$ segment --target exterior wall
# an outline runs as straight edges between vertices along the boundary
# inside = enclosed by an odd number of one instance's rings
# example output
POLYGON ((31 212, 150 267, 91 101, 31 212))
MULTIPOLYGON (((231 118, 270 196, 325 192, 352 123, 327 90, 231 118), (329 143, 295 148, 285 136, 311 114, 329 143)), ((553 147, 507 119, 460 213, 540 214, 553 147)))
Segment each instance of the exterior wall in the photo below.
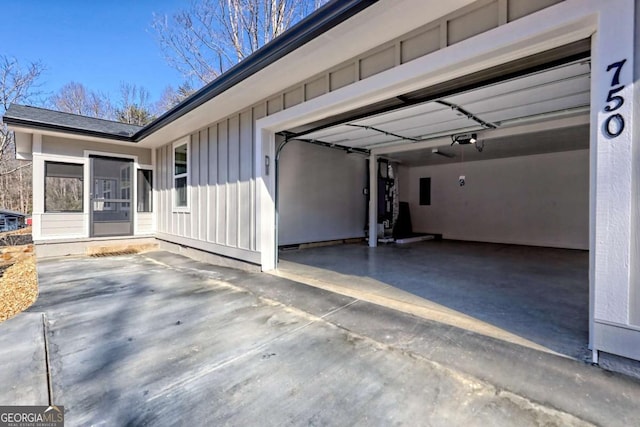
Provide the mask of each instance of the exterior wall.
MULTIPOLYGON (((256 172, 255 153, 263 147, 255 147, 255 121, 268 115, 272 115, 347 86, 499 26, 511 22, 563 0, 480 0, 470 5, 351 59, 321 72, 255 104, 244 111, 231 114, 224 120, 210 125, 191 134, 190 207, 188 211, 178 212, 173 208, 172 199, 173 178, 171 174, 172 140, 157 150, 158 235, 161 239, 253 263, 260 263, 260 253, 256 206, 258 202, 256 191, 256 172)), ((285 228, 282 243, 321 238, 322 233, 314 235, 301 231, 306 225, 300 224, 297 231, 288 235, 287 214, 285 206, 285 228)), ((358 228, 353 221, 344 231, 335 235, 352 234, 358 228)), ((286 194, 280 194, 286 200, 286 194)))
POLYGON ((363 156, 298 141, 291 141, 282 152, 279 164, 279 202, 278 244, 283 245, 363 237, 364 233, 367 200, 363 194, 363 189, 367 187, 366 160, 363 156))
POLYGON ((134 234, 138 235, 139 234, 151 234, 155 231, 153 223, 153 213, 146 213, 138 212, 136 216, 135 230, 134 234))
POLYGON ((107 154, 111 153, 115 156, 124 154, 125 155, 136 156, 140 164, 151 165, 151 150, 137 147, 133 143, 129 146, 125 145, 117 145, 87 141, 79 141, 75 139, 71 139, 49 136, 42 136, 42 155, 49 155, 85 158, 85 151, 101 152, 107 154))
MULTIPOLYGON (((51 240, 89 238, 90 176, 88 152, 117 156, 125 155, 134 158, 137 166, 151 168, 151 150, 134 146, 127 146, 42 135, 33 135, 33 143, 33 234, 35 242, 51 240), (83 195, 83 212, 65 213, 46 213, 44 203, 45 161, 55 161, 79 164, 83 165, 84 182, 83 195)), ((134 235, 153 233, 153 216, 149 213, 140 214, 135 211, 135 202, 133 206, 134 224, 134 235)), ((136 173, 133 176, 134 202, 136 197, 136 173)))
POLYGON ((322 95, 331 92, 431 53, 526 16, 564 0, 479 0, 459 10, 427 24, 402 36, 322 72, 302 82, 297 83, 281 93, 268 98, 267 103, 269 115, 294 106, 322 95))
POLYGON ((400 200, 409 202, 414 231, 441 234, 448 239, 529 245, 589 250, 589 150, 574 151, 471 162, 462 165, 457 163, 435 166, 400 168, 400 200), (419 206, 419 180, 423 177, 431 177, 431 206, 419 206), (466 185, 462 188, 458 184, 459 175, 466 175, 466 185))
POLYGON ((158 217, 157 222, 158 237, 169 241, 259 264, 256 239, 255 188, 254 170, 253 125, 256 118, 264 116, 264 108, 255 107, 192 134, 188 137, 190 162, 189 169, 190 192, 188 210, 178 210, 174 208, 173 191, 173 143, 165 145, 156 151, 158 217))

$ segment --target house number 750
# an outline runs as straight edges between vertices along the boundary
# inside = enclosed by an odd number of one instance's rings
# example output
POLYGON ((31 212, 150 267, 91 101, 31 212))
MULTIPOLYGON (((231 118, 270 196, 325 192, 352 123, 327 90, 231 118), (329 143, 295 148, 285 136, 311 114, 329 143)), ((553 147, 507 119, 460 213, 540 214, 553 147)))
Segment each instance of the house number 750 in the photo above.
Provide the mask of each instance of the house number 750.
MULTIPOLYGON (((611 113, 619 109, 624 104, 625 100, 623 96, 617 94, 625 88, 625 86, 620 84, 620 74, 623 66, 627 60, 623 58, 623 60, 610 64, 605 71, 609 72, 613 70, 613 76, 611 82, 611 88, 608 93, 606 100, 607 105, 604 107, 604 111, 611 113)), ((611 114, 605 119, 603 128, 606 135, 610 138, 614 138, 619 136, 623 132, 625 125, 624 117, 619 113, 611 114)))

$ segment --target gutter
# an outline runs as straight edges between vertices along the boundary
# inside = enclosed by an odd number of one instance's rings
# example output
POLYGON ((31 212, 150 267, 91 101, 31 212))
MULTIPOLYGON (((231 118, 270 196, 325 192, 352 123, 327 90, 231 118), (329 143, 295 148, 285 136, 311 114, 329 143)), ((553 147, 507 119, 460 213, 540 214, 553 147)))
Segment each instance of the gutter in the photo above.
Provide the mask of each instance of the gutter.
POLYGON ((148 136, 248 78, 259 71, 275 62, 377 2, 379 0, 333 0, 299 22, 284 33, 262 47, 239 63, 234 66, 181 103, 167 112, 132 136, 132 141, 137 142, 148 136))

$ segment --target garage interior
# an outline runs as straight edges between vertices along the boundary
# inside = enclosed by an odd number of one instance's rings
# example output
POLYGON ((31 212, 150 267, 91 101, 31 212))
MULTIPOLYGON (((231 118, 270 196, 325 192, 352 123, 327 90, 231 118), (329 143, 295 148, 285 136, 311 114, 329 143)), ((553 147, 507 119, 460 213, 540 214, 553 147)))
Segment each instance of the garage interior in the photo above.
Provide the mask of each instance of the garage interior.
POLYGON ((589 39, 482 72, 283 132, 278 167, 278 275, 366 299, 496 338, 583 360, 589 360, 589 256, 590 80, 589 39), (368 247, 365 238, 368 230, 369 160, 372 154, 378 158, 378 247, 368 247), (398 229, 413 231, 414 242, 398 244, 398 229), (406 206, 410 215, 410 226, 403 212, 406 206))

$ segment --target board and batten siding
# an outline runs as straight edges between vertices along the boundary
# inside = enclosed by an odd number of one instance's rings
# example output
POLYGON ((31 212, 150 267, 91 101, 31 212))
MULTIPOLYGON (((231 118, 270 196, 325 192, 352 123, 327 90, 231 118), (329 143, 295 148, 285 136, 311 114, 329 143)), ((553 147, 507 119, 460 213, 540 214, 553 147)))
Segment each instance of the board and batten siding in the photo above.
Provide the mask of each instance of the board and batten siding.
POLYGON ((563 0, 479 0, 471 4, 387 42, 359 55, 293 85, 283 91, 267 98, 267 111, 269 115, 305 102, 322 95, 342 88, 413 60, 529 15, 563 1, 563 0))
POLYGON ((239 113, 192 134, 185 140, 189 142, 189 208, 183 212, 174 208, 173 190, 173 142, 156 150, 157 184, 157 229, 158 237, 176 243, 234 258, 256 263, 260 262, 256 239, 255 187, 253 130, 254 122, 265 115, 265 108, 256 107, 239 113))
POLYGON ((156 150, 157 198, 157 235, 160 239, 229 257, 259 264, 260 260, 257 243, 255 167, 254 163, 255 141, 254 129, 256 120, 274 114, 403 64, 558 3, 563 0, 479 0, 469 5, 339 64, 295 84, 219 121, 188 135, 190 146, 190 209, 184 212, 175 211, 172 204, 173 178, 173 140, 156 150))

